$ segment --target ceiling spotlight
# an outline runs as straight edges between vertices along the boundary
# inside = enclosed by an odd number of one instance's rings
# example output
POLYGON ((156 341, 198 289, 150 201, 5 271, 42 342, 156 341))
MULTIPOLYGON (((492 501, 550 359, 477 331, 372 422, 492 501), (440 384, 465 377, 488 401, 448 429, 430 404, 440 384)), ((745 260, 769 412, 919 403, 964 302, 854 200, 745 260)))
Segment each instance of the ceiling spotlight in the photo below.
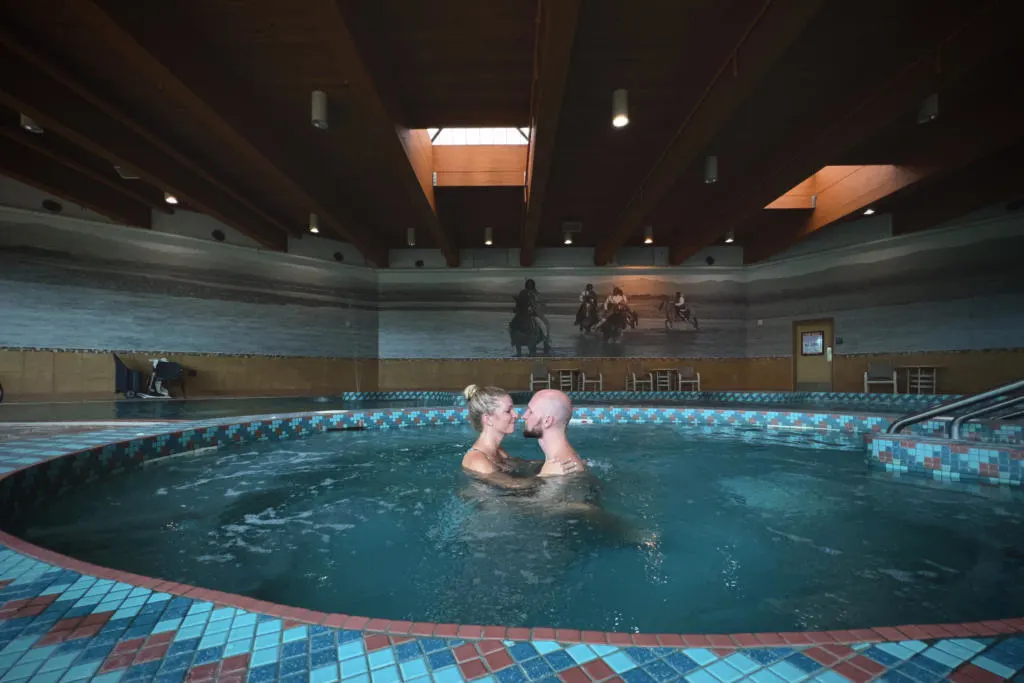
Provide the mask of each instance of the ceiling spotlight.
POLYGON ((726 236, 725 241, 725 243, 733 243, 734 241, 734 235, 733 231, 729 231, 726 236))
POLYGON ((164 199, 166 203, 174 205, 178 204, 178 199, 173 195, 167 192, 164 192, 164 199))
POLYGON ((868 216, 873 215, 876 211, 872 208, 868 208, 863 211, 863 215, 868 216))
POLYGON ((612 125, 617 128, 621 128, 627 126, 629 122, 628 111, 628 98, 626 89, 617 89, 613 91, 612 100, 612 125))
POLYGON ((706 159, 705 165, 704 180, 705 184, 711 184, 717 182, 718 178, 718 160, 716 155, 709 155, 706 159))
POLYGON ((319 233, 319 226, 318 215, 315 213, 310 213, 309 218, 308 229, 310 233, 317 234, 319 233))
POLYGON ((643 243, 648 245, 653 244, 653 225, 646 225, 644 231, 644 238, 643 243))
POLYGON ((571 245, 573 242, 572 233, 568 232, 564 232, 564 244, 567 245, 571 245))
POLYGON ((43 128, 32 119, 24 114, 20 114, 20 127, 27 131, 36 134, 41 134, 44 132, 43 128))
POLYGON ((919 108, 917 116, 917 123, 922 124, 935 120, 939 114, 939 98, 937 93, 932 93, 923 100, 919 108))
POLYGON ((324 91, 316 90, 312 92, 312 104, 311 121, 313 126, 324 131, 328 128, 327 113, 327 96, 324 91))
POLYGON ((493 234, 492 227, 489 226, 484 228, 484 244, 487 246, 492 246, 493 242, 493 234))
POLYGON ((411 247, 415 246, 416 242, 415 233, 415 229, 411 227, 407 229, 407 246, 411 247))

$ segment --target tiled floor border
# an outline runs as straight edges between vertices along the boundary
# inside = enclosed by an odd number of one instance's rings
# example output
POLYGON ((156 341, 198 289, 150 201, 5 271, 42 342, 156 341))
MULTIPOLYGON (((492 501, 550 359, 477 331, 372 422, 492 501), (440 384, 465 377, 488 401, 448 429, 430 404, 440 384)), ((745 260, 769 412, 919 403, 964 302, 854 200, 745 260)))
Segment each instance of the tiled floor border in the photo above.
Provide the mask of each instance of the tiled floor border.
MULTIPOLYGON (((925 682, 948 675, 962 683, 981 683, 1008 678, 1024 667, 1024 638, 1008 637, 1024 632, 1024 619, 806 632, 718 634, 645 634, 393 621, 282 606, 245 597, 132 574, 79 561, 0 533, 0 542, 17 555, 0 559, 0 670, 8 659, 20 673, 79 638, 101 638, 114 621, 130 635, 148 627, 150 635, 137 639, 140 654, 151 640, 161 652, 152 661, 170 662, 168 641, 155 631, 162 621, 133 627, 112 618, 118 611, 96 612, 107 603, 80 605, 81 617, 56 618, 74 612, 79 602, 63 601, 41 582, 10 578, 11 566, 22 567, 22 575, 34 580, 43 575, 72 572, 58 581, 68 594, 71 579, 122 587, 124 595, 172 596, 183 615, 208 609, 215 614, 231 611, 233 619, 280 620, 282 634, 301 631, 309 636, 305 681, 383 683, 421 678, 407 675, 399 654, 412 643, 426 656, 434 683, 476 680, 501 683, 619 681, 634 683, 669 680, 669 670, 693 683, 730 683, 746 676, 763 683, 814 678, 819 681, 864 681, 885 674, 888 680, 925 682), (339 645, 334 662, 314 670, 313 641, 332 631, 335 644, 357 636, 369 670, 346 677, 345 644, 339 645), (433 657, 425 643, 443 640, 450 655, 433 657), (39 621, 38 626, 17 624, 26 635, 4 637, 14 623, 39 621), (544 658, 551 676, 537 677, 530 672, 544 668, 533 656, 544 658), (395 660, 394 667, 372 668, 376 660, 395 660), (559 670, 554 659, 569 665, 559 670)), ((206 421, 90 448, 58 453, 4 476, 0 485, 55 464, 64 465, 37 478, 35 484, 52 483, 73 472, 79 481, 153 458, 212 445, 228 445, 254 439, 291 438, 339 428, 387 428, 458 422, 466 418, 463 408, 415 409, 335 412, 321 414, 206 421)), ((589 407, 583 417, 592 421, 697 422, 699 418, 729 424, 760 417, 763 424, 793 428, 879 431, 890 418, 763 411, 713 410, 690 416, 694 409, 589 407)), ((276 662, 256 665, 260 650, 228 657, 231 642, 212 663, 202 645, 181 678, 155 677, 159 683, 212 680, 206 673, 220 667, 220 679, 234 683, 279 680, 295 683, 276 662)), ((150 663, 137 658, 120 670, 111 661, 124 662, 124 637, 95 667, 85 661, 59 679, 64 682, 88 678, 113 683, 112 671, 127 671, 125 683, 149 678, 134 675, 150 663)), ((275 649, 276 656, 286 656, 291 641, 283 634, 275 649)), ((8 486, 1 497, 4 505, 19 501, 8 486)), ((30 680, 7 673, 3 681, 30 680)))

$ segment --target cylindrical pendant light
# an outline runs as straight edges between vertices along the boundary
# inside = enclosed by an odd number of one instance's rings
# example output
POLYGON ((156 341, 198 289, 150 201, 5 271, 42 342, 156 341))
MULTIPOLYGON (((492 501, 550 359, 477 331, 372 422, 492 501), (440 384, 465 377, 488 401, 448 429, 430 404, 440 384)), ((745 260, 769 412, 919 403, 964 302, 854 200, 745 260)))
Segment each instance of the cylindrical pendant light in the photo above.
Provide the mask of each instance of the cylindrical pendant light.
POLYGON ((410 248, 416 245, 415 229, 411 227, 407 229, 407 244, 410 248))
POLYGON ((487 246, 491 246, 493 243, 493 236, 492 227, 488 226, 484 228, 484 244, 487 246))
POLYGON ((612 125, 617 128, 625 127, 629 123, 628 108, 628 98, 626 89, 617 89, 613 91, 612 100, 612 125))
POLYGON ((644 227, 644 238, 643 243, 648 245, 653 243, 653 226, 649 224, 644 227))
POLYGON ((571 245, 573 242, 572 233, 571 233, 567 231, 564 234, 564 244, 567 245, 571 245))
POLYGON ((706 158, 705 167, 704 182, 707 184, 711 184, 717 182, 718 178, 718 160, 716 155, 710 155, 706 158))
POLYGON ((314 234, 318 234, 319 230, 319 226, 318 217, 316 213, 310 213, 309 218, 309 222, 308 226, 309 232, 314 234))
POLYGON ((324 130, 328 128, 327 111, 327 96, 324 91, 316 90, 312 94, 311 119, 313 126, 319 129, 324 130))
POLYGON ((729 231, 726 236, 725 241, 727 243, 733 243, 734 241, 734 233, 733 231, 729 231))
POLYGON ((164 191, 164 199, 166 203, 174 205, 178 204, 178 199, 174 195, 164 191))
POLYGON ((41 134, 44 132, 43 128, 32 119, 21 112, 20 117, 20 126, 25 130, 37 134, 41 134))

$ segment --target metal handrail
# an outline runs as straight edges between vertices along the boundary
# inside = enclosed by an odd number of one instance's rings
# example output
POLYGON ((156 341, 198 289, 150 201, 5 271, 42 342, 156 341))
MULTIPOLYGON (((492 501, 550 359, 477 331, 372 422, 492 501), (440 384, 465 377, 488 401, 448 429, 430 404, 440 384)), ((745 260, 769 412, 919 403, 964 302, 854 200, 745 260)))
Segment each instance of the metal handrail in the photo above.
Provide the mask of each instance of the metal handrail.
POLYGON ((1005 420, 1011 420, 1024 417, 1024 410, 1015 411, 1015 412, 1000 416, 998 419, 1005 420))
POLYGON ((895 421, 886 429, 886 433, 896 434, 905 427, 958 409, 967 407, 1017 391, 1024 390, 1024 380, 1019 380, 1012 383, 975 395, 937 406, 921 412, 901 418, 895 421))
POLYGON ((1017 396, 1019 397, 1009 399, 966 413, 955 418, 948 426, 948 432, 949 438, 956 440, 960 438, 960 431, 963 423, 969 420, 986 415, 999 412, 1013 406, 1024 403, 1024 396, 1017 396))

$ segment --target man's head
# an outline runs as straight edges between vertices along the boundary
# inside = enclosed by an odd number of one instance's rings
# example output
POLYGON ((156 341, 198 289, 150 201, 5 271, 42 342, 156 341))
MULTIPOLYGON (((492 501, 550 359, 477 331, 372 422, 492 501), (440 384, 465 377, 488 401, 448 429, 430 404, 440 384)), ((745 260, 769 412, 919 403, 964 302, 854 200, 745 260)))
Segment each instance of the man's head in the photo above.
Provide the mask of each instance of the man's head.
POLYGON ((588 283, 585 288, 586 291, 593 291, 594 287, 593 288, 593 284, 588 283))
POLYGON ((572 415, 572 405, 568 396, 562 391, 547 389, 538 392, 533 396, 523 416, 524 426, 523 435, 530 438, 540 438, 551 431, 564 432, 572 415))
POLYGON ((535 283, 533 279, 532 278, 526 280, 524 285, 525 289, 530 290, 532 291, 536 289, 535 283))

